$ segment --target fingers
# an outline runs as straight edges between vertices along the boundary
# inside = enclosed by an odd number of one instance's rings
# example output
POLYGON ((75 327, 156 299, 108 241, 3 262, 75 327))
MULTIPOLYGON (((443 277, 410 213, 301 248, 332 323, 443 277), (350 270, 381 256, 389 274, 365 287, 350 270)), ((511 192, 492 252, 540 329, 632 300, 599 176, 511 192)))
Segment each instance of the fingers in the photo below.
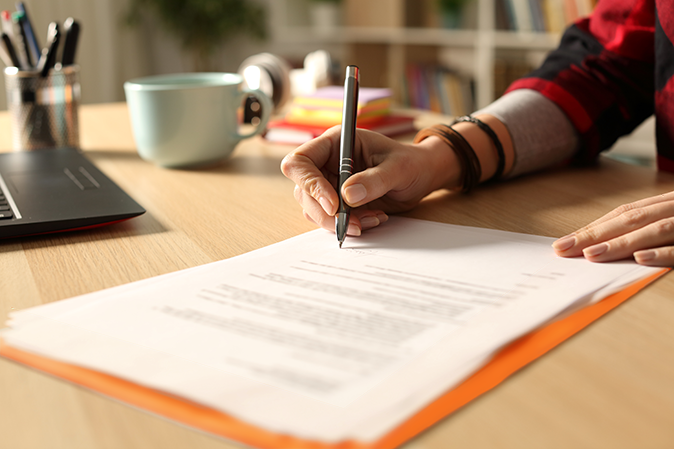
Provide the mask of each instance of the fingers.
POLYGON ((669 247, 664 247, 638 251, 634 253, 635 260, 640 264, 650 266, 656 266, 669 267, 674 266, 674 246, 667 246, 669 247))
MULTIPOLYGON (((353 174, 342 187, 343 198, 352 209, 347 235, 359 235, 361 231, 375 227, 389 219, 384 210, 407 210, 429 192, 427 180, 416 183, 410 180, 428 179, 427 170, 418 168, 423 165, 425 153, 375 133, 360 129, 356 136, 356 146, 354 156, 358 172, 353 174)), ((339 198, 335 189, 339 164, 340 127, 334 127, 319 137, 301 146, 286 156, 280 165, 283 174, 296 183, 295 198, 302 207, 306 218, 325 229, 334 230, 334 217, 339 205, 339 198)))
MULTIPOLYGON (((424 152, 392 142, 383 149, 372 151, 369 155, 369 166, 366 170, 353 174, 344 184, 342 188, 342 194, 345 201, 352 207, 357 207, 374 202, 385 196, 390 199, 402 203, 409 201, 415 204, 424 196, 430 192, 431 177, 428 172, 428 167, 423 167, 426 160, 424 152)), ((368 139, 375 137, 362 132, 361 137, 364 141, 369 143, 368 139)), ((380 203, 376 206, 381 208, 380 203)))
POLYGON ((378 210, 372 210, 360 208, 361 209, 353 209, 351 215, 351 221, 355 218, 360 228, 364 231, 375 227, 387 221, 388 221, 389 216, 382 211, 378 210))
POLYGON ((637 251, 662 247, 674 242, 674 218, 667 218, 648 225, 642 228, 616 238, 590 246, 584 249, 582 253, 588 260, 595 262, 603 262, 622 259, 630 257, 637 251))
MULTIPOLYGON (((299 147, 284 158, 281 164, 281 169, 284 175, 293 181, 305 195, 299 195, 296 188, 295 198, 316 221, 317 214, 311 214, 305 204, 311 203, 310 198, 314 200, 323 210, 325 215, 330 216, 334 215, 338 206, 338 200, 337 193, 330 182, 323 174, 322 169, 330 169, 331 164, 337 167, 335 151, 339 146, 339 127, 333 127, 320 136, 299 147)), ((322 220, 318 219, 317 224, 322 220)))
POLYGON ((574 233, 559 239, 552 244, 557 254, 564 257, 582 256, 593 262, 604 262, 623 259, 634 256, 637 261, 646 265, 669 266, 674 265, 674 250, 670 247, 674 242, 674 192, 669 193, 622 206, 574 233))
MULTIPOLYGON (((296 200, 302 207, 304 216, 310 221, 327 230, 335 231, 335 221, 334 216, 327 214, 323 206, 315 199, 298 185, 296 185, 294 191, 294 196, 296 200)), ((350 231, 352 236, 355 233, 360 233, 352 229, 351 222, 348 229, 347 227, 347 235, 350 231)))
MULTIPOLYGON (((295 198, 303 208, 304 217, 324 229, 335 232, 335 218, 325 213, 324 208, 313 198, 296 185, 294 192, 295 198)), ((352 236, 360 236, 362 231, 375 227, 388 220, 388 215, 379 210, 371 210, 363 208, 352 209, 347 230, 347 235, 352 236)))
POLYGON ((594 226, 605 222, 624 214, 634 210, 661 203, 674 200, 674 191, 640 200, 636 202, 622 205, 597 220, 596 220, 578 231, 583 231, 594 226))
POLYGON ((371 202, 383 196, 392 191, 401 189, 406 181, 407 175, 405 168, 409 169, 409 165, 400 161, 400 157, 392 156, 380 164, 369 169, 351 176, 344 184, 342 189, 343 197, 349 206, 356 207, 371 202))

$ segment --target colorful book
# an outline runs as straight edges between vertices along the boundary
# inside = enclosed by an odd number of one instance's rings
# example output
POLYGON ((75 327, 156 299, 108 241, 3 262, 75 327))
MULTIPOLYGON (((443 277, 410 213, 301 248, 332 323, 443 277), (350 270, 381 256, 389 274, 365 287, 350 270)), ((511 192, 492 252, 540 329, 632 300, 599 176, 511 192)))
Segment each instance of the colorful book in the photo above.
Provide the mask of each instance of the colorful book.
MULTIPOLYGON (((344 90, 342 86, 329 86, 317 89, 314 93, 294 98, 293 105, 309 106, 342 109, 344 90)), ((383 103, 390 104, 392 94, 390 89, 386 88, 374 88, 360 87, 359 92, 358 107, 361 108, 378 102, 383 103)))
MULTIPOLYGON (((290 123, 301 125, 328 127, 336 125, 341 123, 344 91, 342 86, 329 86, 319 89, 310 95, 300 96, 295 98, 285 119, 290 123)), ((374 122, 390 113, 391 107, 391 90, 384 88, 360 88, 357 110, 357 115, 359 123, 374 122)))

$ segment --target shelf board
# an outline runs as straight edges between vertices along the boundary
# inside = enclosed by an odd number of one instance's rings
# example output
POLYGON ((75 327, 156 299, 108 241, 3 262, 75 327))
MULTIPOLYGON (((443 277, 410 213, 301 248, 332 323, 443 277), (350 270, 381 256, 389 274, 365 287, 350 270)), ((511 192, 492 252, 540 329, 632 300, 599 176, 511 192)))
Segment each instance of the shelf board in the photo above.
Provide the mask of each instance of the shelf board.
POLYGON ((385 44, 416 45, 431 45, 465 47, 473 47, 476 43, 477 32, 473 30, 456 30, 433 28, 406 28, 364 27, 340 27, 332 29, 320 30, 308 26, 279 29, 277 40, 286 43, 300 43, 313 42, 324 44, 362 43, 385 44))
POLYGON ((494 48, 513 49, 520 49, 551 50, 557 47, 559 44, 561 36, 555 33, 527 32, 497 31, 493 31, 493 44, 494 48))
POLYGON ((460 30, 436 28, 356 27, 338 27, 331 29, 318 30, 310 26, 302 27, 286 27, 278 30, 277 41, 289 44, 307 43, 332 44, 364 43, 369 44, 410 45, 434 45, 448 47, 476 47, 479 42, 491 41, 490 46, 497 49, 550 50, 557 48, 561 35, 553 33, 529 32, 495 31, 460 30))

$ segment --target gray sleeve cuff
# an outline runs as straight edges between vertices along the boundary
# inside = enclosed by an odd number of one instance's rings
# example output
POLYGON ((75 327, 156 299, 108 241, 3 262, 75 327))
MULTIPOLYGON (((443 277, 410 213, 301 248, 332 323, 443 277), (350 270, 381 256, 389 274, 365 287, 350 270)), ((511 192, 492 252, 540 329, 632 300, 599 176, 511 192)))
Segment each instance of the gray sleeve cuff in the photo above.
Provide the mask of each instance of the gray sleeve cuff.
POLYGON ((472 115, 488 114, 497 118, 508 128, 513 142, 515 157, 513 168, 507 177, 513 177, 554 165, 573 156, 579 146, 579 136, 570 121, 558 106, 537 91, 526 89, 521 89, 510 92, 484 108, 477 111, 472 115))

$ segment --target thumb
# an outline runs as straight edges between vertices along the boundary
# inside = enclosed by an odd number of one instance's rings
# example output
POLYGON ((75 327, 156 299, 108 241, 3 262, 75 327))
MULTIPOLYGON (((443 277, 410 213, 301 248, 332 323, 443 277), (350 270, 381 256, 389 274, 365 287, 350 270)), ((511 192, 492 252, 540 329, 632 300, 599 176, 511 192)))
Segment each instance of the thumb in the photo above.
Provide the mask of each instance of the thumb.
POLYGON ((392 190, 400 189, 405 182, 405 174, 400 165, 395 163, 390 160, 388 160, 376 166, 357 173, 349 177, 342 187, 342 196, 349 206, 356 207, 366 204, 382 197, 392 190))

